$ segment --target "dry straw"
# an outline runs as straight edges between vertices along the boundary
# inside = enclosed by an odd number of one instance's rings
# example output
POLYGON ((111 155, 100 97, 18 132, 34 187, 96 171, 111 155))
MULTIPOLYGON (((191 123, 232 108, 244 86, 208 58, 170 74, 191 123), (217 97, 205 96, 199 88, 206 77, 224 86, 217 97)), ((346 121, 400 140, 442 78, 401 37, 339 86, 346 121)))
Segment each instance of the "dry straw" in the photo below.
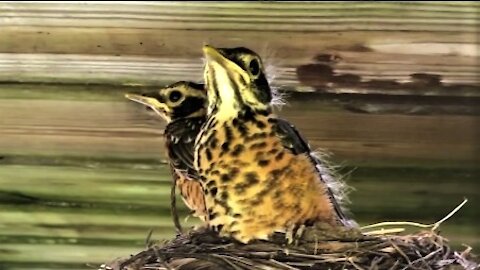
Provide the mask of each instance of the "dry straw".
POLYGON ((170 269, 185 270, 195 269, 204 270, 220 269, 231 270, 301 270, 305 269, 322 270, 350 269, 355 270, 394 270, 413 269, 417 270, 456 269, 465 269, 469 270, 480 269, 480 265, 476 262, 469 246, 462 252, 455 251, 450 248, 447 240, 438 234, 439 225, 455 214, 468 200, 465 200, 444 218, 436 223, 426 225, 412 222, 384 222, 363 227, 359 229, 351 230, 340 229, 318 224, 312 227, 304 228, 301 233, 297 234, 292 243, 286 240, 286 234, 277 233, 268 241, 258 241, 245 245, 228 238, 223 238, 206 229, 198 229, 179 236, 172 240, 160 243, 154 243, 150 242, 145 250, 129 258, 102 265, 101 269, 156 270, 166 270, 170 269), (409 226, 418 227, 423 230, 412 234, 400 235, 406 228, 397 226, 409 226))

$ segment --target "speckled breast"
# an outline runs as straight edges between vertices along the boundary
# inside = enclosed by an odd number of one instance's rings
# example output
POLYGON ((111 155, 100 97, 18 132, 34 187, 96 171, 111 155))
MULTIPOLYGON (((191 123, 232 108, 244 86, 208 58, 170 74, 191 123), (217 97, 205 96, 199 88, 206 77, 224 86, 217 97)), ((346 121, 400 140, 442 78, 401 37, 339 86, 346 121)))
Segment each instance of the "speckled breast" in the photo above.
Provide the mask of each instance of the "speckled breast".
POLYGON ((213 117, 208 120, 197 142, 196 149, 196 166, 205 190, 205 196, 210 226, 224 235, 230 235, 243 242, 247 242, 252 239, 266 239, 272 233, 276 231, 284 231, 291 226, 324 217, 331 218, 332 208, 319 179, 315 169, 308 157, 303 155, 295 155, 283 146, 268 116, 259 115, 247 120, 240 117, 222 121, 213 117))

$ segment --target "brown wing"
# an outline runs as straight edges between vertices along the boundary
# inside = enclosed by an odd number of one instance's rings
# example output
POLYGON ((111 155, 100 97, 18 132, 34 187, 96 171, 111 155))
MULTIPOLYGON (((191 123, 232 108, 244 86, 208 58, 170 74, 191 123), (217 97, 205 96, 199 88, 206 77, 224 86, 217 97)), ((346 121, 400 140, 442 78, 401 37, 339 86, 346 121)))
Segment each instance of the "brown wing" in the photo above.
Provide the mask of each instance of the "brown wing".
POLYGON ((206 221, 206 211, 205 200, 202 186, 201 186, 200 182, 192 180, 187 178, 186 175, 178 172, 175 173, 176 181, 176 185, 180 192, 182 198, 185 204, 193 213, 193 215, 205 221, 206 221))
POLYGON ((205 119, 200 118, 191 118, 179 119, 172 122, 166 127, 165 132, 166 145, 170 164, 175 183, 175 186, 179 188, 181 196, 188 208, 192 210, 197 217, 204 219, 206 210, 202 186, 198 180, 198 175, 194 167, 194 145, 196 137, 200 131, 205 119))
POLYGON ((306 140, 292 124, 285 120, 276 118, 273 124, 275 125, 276 129, 277 136, 282 139, 283 146, 293 152, 295 155, 304 154, 308 155, 317 170, 321 180, 325 183, 329 196, 340 222, 345 225, 350 226, 351 223, 344 213, 340 205, 336 199, 332 190, 323 178, 321 173, 319 169, 321 166, 325 166, 321 160, 313 155, 310 147, 306 140))

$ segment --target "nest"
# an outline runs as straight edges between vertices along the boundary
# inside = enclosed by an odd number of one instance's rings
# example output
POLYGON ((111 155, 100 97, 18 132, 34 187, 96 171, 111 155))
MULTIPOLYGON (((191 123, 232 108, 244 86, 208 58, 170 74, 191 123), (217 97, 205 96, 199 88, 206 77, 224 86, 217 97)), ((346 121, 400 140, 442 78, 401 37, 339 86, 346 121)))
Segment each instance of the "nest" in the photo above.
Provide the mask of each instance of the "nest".
POLYGON ((368 235, 357 230, 350 230, 316 225, 302 230, 295 235, 275 234, 267 241, 255 241, 245 245, 228 238, 219 237, 216 233, 204 228, 194 230, 178 236, 174 239, 166 242, 149 244, 145 250, 127 259, 120 259, 108 264, 102 265, 101 269, 130 270, 166 270, 170 269, 185 270, 195 269, 208 270, 220 269, 226 270, 260 269, 283 270, 300 270, 307 269, 322 270, 351 269, 358 270, 389 269, 393 270, 402 269, 480 269, 479 264, 475 262, 469 248, 462 252, 458 252, 451 250, 446 239, 442 237, 433 229, 406 235, 392 234, 368 235))

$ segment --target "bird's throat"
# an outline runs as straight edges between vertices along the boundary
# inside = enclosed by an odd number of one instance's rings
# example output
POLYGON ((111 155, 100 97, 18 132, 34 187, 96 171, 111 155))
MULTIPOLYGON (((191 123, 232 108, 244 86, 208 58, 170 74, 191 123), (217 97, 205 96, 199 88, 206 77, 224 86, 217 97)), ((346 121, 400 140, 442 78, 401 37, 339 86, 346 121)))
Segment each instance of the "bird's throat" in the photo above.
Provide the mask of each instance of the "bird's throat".
POLYGON ((209 114, 214 114, 221 119, 229 119, 237 116, 240 111, 242 110, 243 104, 242 98, 240 94, 240 84, 235 81, 230 75, 227 70, 221 67, 217 62, 209 63, 207 75, 207 85, 209 101, 209 114))

